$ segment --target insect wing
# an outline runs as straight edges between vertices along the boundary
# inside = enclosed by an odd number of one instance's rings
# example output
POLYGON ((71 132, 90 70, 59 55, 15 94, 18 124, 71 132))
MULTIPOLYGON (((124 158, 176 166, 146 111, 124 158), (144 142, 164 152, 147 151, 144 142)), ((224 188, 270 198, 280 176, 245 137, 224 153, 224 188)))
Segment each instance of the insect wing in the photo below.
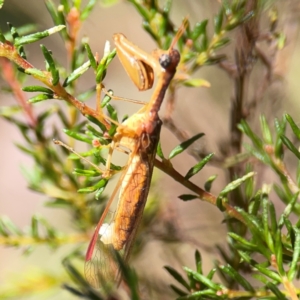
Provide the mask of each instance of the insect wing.
POLYGON ((125 170, 119 179, 119 180, 112 194, 100 219, 95 230, 92 238, 88 247, 85 260, 85 275, 87 280, 92 286, 97 287, 101 285, 106 282, 112 282, 117 276, 117 269, 114 250, 113 245, 107 240, 101 241, 102 236, 112 236, 112 232, 109 232, 114 221, 114 212, 110 211, 110 207, 115 199, 123 179, 125 175, 125 170), (107 223, 103 223, 108 219, 110 221, 107 223))
POLYGON ((90 260, 85 262, 85 276, 88 282, 94 287, 98 288, 103 286, 107 286, 110 282, 112 284, 116 277, 117 271, 117 266, 115 262, 114 255, 113 257, 114 250, 112 245, 107 245, 101 242, 97 236, 97 240, 93 251, 93 255, 90 260))
MULTIPOLYGON (((113 245, 114 232, 113 228, 115 220, 115 209, 111 209, 111 205, 112 205, 122 184, 130 166, 132 158, 130 158, 127 166, 120 177, 116 186, 97 225, 87 251, 85 261, 85 277, 90 284, 95 287, 99 287, 105 285, 109 282, 113 282, 118 280, 119 272, 119 268, 116 257, 116 251, 113 245), (104 222, 108 219, 108 223, 104 222)), ((123 258, 124 251, 120 249, 119 253, 123 258)), ((126 244, 125 248, 129 247, 126 244)))

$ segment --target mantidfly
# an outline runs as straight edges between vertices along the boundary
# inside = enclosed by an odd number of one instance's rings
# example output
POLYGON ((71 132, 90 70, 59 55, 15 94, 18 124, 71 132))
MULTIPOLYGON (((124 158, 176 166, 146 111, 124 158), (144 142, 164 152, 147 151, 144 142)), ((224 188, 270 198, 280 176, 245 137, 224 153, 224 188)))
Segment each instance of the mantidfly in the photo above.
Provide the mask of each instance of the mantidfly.
POLYGON ((180 60, 180 53, 174 48, 185 27, 184 23, 168 50, 156 50, 151 54, 146 53, 127 40, 123 34, 115 34, 114 39, 119 59, 131 79, 140 90, 145 90, 152 87, 155 74, 157 79, 156 87, 149 102, 136 113, 118 126, 110 147, 106 167, 108 174, 110 169, 110 159, 114 150, 120 148, 125 148, 129 155, 128 163, 121 176, 98 223, 86 253, 85 274, 87 279, 92 285, 97 287, 106 281, 119 280, 119 268, 115 258, 115 253, 119 252, 124 260, 128 259, 129 253, 142 217, 149 190, 157 147, 162 123, 158 115, 165 93, 175 73, 180 60), (108 223, 104 223, 111 213, 110 206, 120 188, 117 207, 108 223))

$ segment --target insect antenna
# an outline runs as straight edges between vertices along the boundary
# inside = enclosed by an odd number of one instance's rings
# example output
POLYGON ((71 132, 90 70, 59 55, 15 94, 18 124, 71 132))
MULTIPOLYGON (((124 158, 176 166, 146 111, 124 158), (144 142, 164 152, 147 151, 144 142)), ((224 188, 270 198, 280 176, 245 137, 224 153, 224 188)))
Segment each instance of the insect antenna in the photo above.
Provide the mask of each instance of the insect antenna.
POLYGON ((188 17, 185 17, 175 36, 169 48, 169 50, 173 49, 177 43, 178 41, 185 31, 188 25, 188 17))
POLYGON ((103 86, 102 89, 103 93, 110 97, 114 100, 118 100, 119 102, 119 100, 133 103, 142 105, 146 105, 148 103, 140 100, 138 100, 133 99, 122 97, 121 97, 113 95, 112 94, 110 90, 106 90, 103 86))

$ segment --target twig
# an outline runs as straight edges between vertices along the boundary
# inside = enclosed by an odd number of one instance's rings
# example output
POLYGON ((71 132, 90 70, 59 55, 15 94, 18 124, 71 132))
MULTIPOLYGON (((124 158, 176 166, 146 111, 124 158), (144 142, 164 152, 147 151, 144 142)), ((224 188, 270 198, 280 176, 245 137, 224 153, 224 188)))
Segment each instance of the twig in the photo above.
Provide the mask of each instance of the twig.
POLYGON ((24 112, 30 126, 34 128, 36 125, 37 121, 35 116, 33 112, 32 106, 28 103, 19 83, 16 79, 14 70, 13 69, 11 62, 10 62, 5 58, 0 58, 0 64, 2 72, 2 75, 4 79, 10 86, 14 94, 17 101, 22 108, 24 112))
MULTIPOLYGON (((167 174, 175 180, 190 190, 196 193, 200 199, 204 201, 212 204, 217 207, 217 197, 210 193, 200 188, 190 181, 186 179, 172 167, 169 161, 165 162, 160 161, 156 159, 155 162, 155 166, 162 171, 167 174)), ((242 215, 232 206, 227 203, 223 203, 223 205, 228 215, 238 220, 244 224, 246 224, 246 223, 242 215)))

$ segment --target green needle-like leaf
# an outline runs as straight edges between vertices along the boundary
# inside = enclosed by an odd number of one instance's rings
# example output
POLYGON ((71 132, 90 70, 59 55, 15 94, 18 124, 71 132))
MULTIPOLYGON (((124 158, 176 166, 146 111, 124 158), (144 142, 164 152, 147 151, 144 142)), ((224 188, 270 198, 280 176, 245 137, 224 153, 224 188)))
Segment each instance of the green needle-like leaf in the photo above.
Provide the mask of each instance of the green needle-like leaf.
POLYGON ((269 202, 269 214, 270 224, 270 228, 273 234, 275 234, 277 230, 278 226, 277 221, 276 212, 274 204, 271 202, 269 202))
POLYGON ((268 144, 272 145, 273 143, 272 135, 269 127, 266 120, 265 116, 262 115, 260 118, 260 121, 263 135, 265 143, 268 144))
POLYGON ((178 196, 178 198, 184 201, 188 201, 193 200, 198 198, 198 196, 196 195, 187 194, 183 194, 183 195, 178 196))
POLYGON ((258 251, 258 248, 256 244, 252 243, 249 241, 245 239, 239 235, 236 234, 232 232, 229 232, 228 235, 235 240, 240 243, 244 251, 258 251))
POLYGON ((300 158, 300 152, 298 150, 293 144, 286 136, 282 135, 281 137, 280 135, 280 138, 282 141, 292 153, 294 153, 299 160, 300 158))
POLYGON ((262 204, 263 209, 262 216, 262 220, 264 232, 266 242, 271 251, 274 252, 274 244, 269 226, 269 202, 265 195, 263 195, 262 204))
POLYGON ((157 151, 156 152, 159 157, 163 160, 165 159, 161 146, 161 143, 160 140, 157 146, 157 151))
POLYGON ((284 117, 282 121, 276 118, 274 121, 277 134, 277 138, 275 144, 275 156, 278 158, 282 159, 283 155, 283 143, 281 138, 284 134, 286 126, 286 121, 284 117))
POLYGON ((2 218, 0 218, 0 236, 9 237, 9 232, 8 232, 6 227, 3 222, 2 218))
POLYGON ((226 195, 231 191, 237 188, 238 187, 245 181, 251 177, 253 177, 255 173, 253 172, 249 172, 249 173, 242 177, 238 179, 233 181, 230 183, 220 192, 219 197, 222 197, 226 195))
POLYGON ((86 136, 82 134, 68 129, 64 129, 63 131, 69 136, 77 140, 85 142, 89 144, 92 144, 92 139, 91 139, 86 136))
POLYGON ((292 198, 289 204, 285 207, 283 215, 286 217, 288 217, 292 212, 294 207, 297 202, 298 198, 300 192, 297 192, 292 198))
POLYGON ((90 44, 85 43, 84 46, 87 52, 88 57, 90 61, 90 63, 93 69, 96 70, 97 68, 97 64, 95 58, 89 45, 90 44))
POLYGON ((207 278, 211 280, 212 280, 214 276, 217 271, 217 268, 213 268, 213 270, 212 268, 208 274, 207 273, 207 278))
POLYGON ((189 170, 185 176, 185 179, 189 179, 200 171, 210 160, 213 156, 214 154, 212 153, 208 155, 197 164, 189 170))
POLYGON ((266 267, 259 264, 250 257, 246 252, 240 251, 238 251, 239 255, 247 262, 250 264, 260 272, 266 276, 274 280, 274 281, 281 282, 281 277, 275 272, 270 270, 266 267))
POLYGON ((171 276, 183 286, 189 291, 190 289, 190 287, 188 283, 182 276, 182 275, 177 272, 176 270, 169 266, 165 266, 164 268, 168 271, 171 276))
POLYGON ((261 191, 258 191, 257 193, 252 200, 249 207, 249 213, 252 215, 256 216, 258 213, 260 207, 261 201, 261 191))
POLYGON ((238 126, 240 130, 244 132, 251 140, 252 142, 259 151, 263 150, 263 144, 261 140, 251 129, 247 122, 243 120, 241 120, 241 122, 238 126))
POLYGON ((150 13, 147 9, 145 9, 143 5, 138 2, 140 1, 130 0, 128 1, 133 4, 139 13, 145 20, 145 21, 149 21, 151 20, 150 18, 151 14, 150 13))
POLYGON ((73 172, 73 174, 82 176, 93 177, 100 176, 101 174, 96 170, 86 170, 75 168, 73 172))
POLYGON ((215 43, 214 44, 213 46, 215 50, 222 47, 227 44, 230 43, 231 40, 230 39, 225 37, 225 38, 220 39, 220 40, 215 43))
POLYGON ((89 68, 92 62, 88 61, 81 66, 73 71, 65 80, 63 84, 63 87, 66 87, 75 80, 77 79, 86 72, 89 68))
POLYGON ((97 2, 97 0, 89 0, 89 1, 82 11, 80 17, 81 20, 84 21, 89 16, 97 2))
POLYGON ((299 141, 300 139, 300 129, 296 124, 292 118, 289 114, 286 114, 285 117, 286 119, 289 123, 292 129, 294 134, 295 134, 299 141))
POLYGON ((247 291, 249 291, 253 293, 255 292, 255 290, 252 285, 251 285, 249 281, 248 281, 243 277, 234 269, 229 265, 225 266, 220 266, 220 269, 235 280, 238 283, 247 291))
POLYGON ((207 289, 203 291, 201 291, 193 292, 187 296, 179 297, 175 300, 189 300, 196 299, 194 300, 203 299, 218 299, 219 297, 220 296, 216 296, 216 291, 211 289, 207 289))
POLYGON ((281 231, 279 228, 276 233, 275 242, 275 247, 276 265, 277 263, 278 270, 281 276, 285 276, 285 272, 283 266, 283 249, 281 237, 281 231))
POLYGON ((206 286, 216 291, 218 291, 222 289, 222 286, 218 284, 217 284, 210 280, 205 276, 194 271, 186 267, 184 267, 184 269, 187 274, 191 274, 194 278, 196 280, 202 283, 206 286))
POLYGON ((50 89, 45 87, 39 86, 26 86, 28 87, 23 87, 22 90, 26 92, 42 92, 48 94, 53 94, 53 91, 50 89))
POLYGON ((37 239, 39 238, 38 223, 38 218, 35 216, 33 216, 31 220, 31 233, 33 238, 37 239))
POLYGON ((243 210, 237 207, 237 211, 241 214, 246 222, 247 226, 255 238, 257 242, 256 244, 259 249, 260 252, 268 259, 269 259, 272 253, 265 244, 265 233, 263 229, 262 225, 259 219, 259 218, 256 217, 247 213, 243 210))
POLYGON ((103 178, 98 182, 96 182, 98 183, 94 185, 89 187, 83 188, 78 190, 78 193, 91 193, 97 191, 99 189, 101 189, 107 185, 108 180, 104 178, 103 178))
POLYGON ((209 177, 207 181, 206 181, 204 185, 205 191, 208 191, 208 193, 211 189, 213 183, 217 177, 217 175, 213 175, 209 177))
POLYGON ((99 64, 97 70, 96 77, 96 81, 97 83, 101 83, 104 79, 106 75, 106 65, 103 64, 99 64))
POLYGON ((91 116, 87 115, 86 118, 93 123, 99 127, 102 132, 105 132, 106 130, 106 129, 105 125, 100 122, 100 121, 95 118, 91 116))
POLYGON ((114 94, 112 90, 108 90, 107 92, 109 93, 104 96, 102 101, 101 102, 101 108, 103 108, 107 106, 107 105, 111 100, 112 98, 110 97, 114 95, 114 94))
POLYGON ((27 74, 32 75, 39 78, 43 79, 47 79, 47 78, 46 74, 42 71, 38 69, 33 68, 29 68, 25 70, 26 75, 27 74))
POLYGON ((20 37, 17 37, 15 40, 15 46, 18 47, 26 44, 33 43, 42 39, 49 36, 50 35, 60 31, 66 27, 63 25, 58 25, 60 26, 56 26, 45 31, 32 34, 20 37))
POLYGON ((220 32, 222 27, 223 21, 223 10, 222 8, 217 16, 216 15, 214 19, 215 33, 216 34, 218 35, 220 32))
POLYGON ((60 78, 59 77, 59 72, 57 69, 51 53, 50 52, 44 45, 41 45, 41 48, 44 56, 49 67, 52 77, 52 83, 54 86, 58 84, 60 78))
POLYGON ((293 256, 289 271, 288 272, 288 277, 289 281, 293 281, 295 277, 297 274, 298 270, 297 270, 299 266, 298 266, 300 255, 300 232, 299 228, 295 227, 293 227, 294 232, 295 234, 295 238, 293 256))
POLYGON ((205 135, 202 133, 196 135, 184 142, 177 146, 171 151, 169 155, 169 159, 171 159, 173 158, 184 151, 185 150, 192 144, 197 140, 203 136, 205 135))
POLYGON ((23 233, 8 217, 4 216, 0 218, 1 224, 2 229, 3 227, 5 228, 5 232, 9 232, 14 235, 21 236, 23 235, 23 233))
MULTIPOLYGON (((109 104, 107 104, 106 107, 110 117, 112 117, 110 118, 116 121, 116 123, 119 123, 118 120, 117 112, 115 108, 109 104)), ((108 132, 110 136, 114 136, 114 135, 116 131, 117 125, 113 123, 112 122, 111 127, 108 132)))
POLYGON ((171 283, 170 287, 174 292, 180 296, 184 296, 188 295, 187 293, 178 288, 172 284, 171 283))
POLYGON ((50 14, 53 21, 56 25, 60 25, 56 10, 56 7, 52 0, 45 0, 45 4, 47 9, 50 14))
POLYGON ((270 282, 269 281, 266 285, 266 287, 272 291, 275 295, 277 300, 287 300, 287 298, 283 295, 285 294, 282 294, 276 285, 270 282))
POLYGON ((197 249, 195 252, 195 258, 197 273, 202 274, 203 274, 202 269, 202 258, 200 253, 197 249))
POLYGON ((29 99, 28 102, 31 103, 35 103, 43 101, 50 99, 53 99, 53 94, 42 94, 38 95, 29 99))
POLYGON ((208 24, 208 20, 205 20, 199 23, 196 23, 196 26, 195 24, 194 29, 191 35, 191 39, 194 41, 196 41, 200 35, 203 35, 205 33, 207 24, 208 24))
POLYGON ((181 83, 185 86, 190 87, 210 87, 210 83, 206 80, 199 78, 192 78, 190 79, 185 80, 181 83))

